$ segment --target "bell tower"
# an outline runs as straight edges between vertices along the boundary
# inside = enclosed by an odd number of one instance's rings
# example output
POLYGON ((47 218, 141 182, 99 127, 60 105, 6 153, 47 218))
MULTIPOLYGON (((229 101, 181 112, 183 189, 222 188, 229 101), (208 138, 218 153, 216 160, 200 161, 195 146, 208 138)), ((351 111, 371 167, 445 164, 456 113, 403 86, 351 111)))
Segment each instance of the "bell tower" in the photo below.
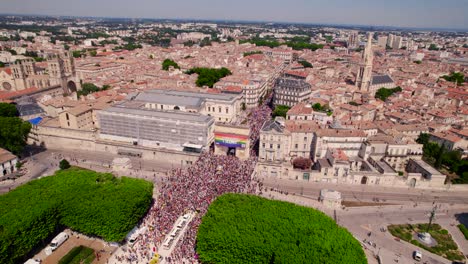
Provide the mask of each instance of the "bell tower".
POLYGON ((366 46, 362 56, 362 61, 361 61, 359 70, 357 74, 355 83, 356 87, 358 87, 360 91, 365 92, 369 92, 370 87, 371 85, 372 73, 373 59, 372 42, 372 38, 373 34, 369 31, 367 44, 366 46))

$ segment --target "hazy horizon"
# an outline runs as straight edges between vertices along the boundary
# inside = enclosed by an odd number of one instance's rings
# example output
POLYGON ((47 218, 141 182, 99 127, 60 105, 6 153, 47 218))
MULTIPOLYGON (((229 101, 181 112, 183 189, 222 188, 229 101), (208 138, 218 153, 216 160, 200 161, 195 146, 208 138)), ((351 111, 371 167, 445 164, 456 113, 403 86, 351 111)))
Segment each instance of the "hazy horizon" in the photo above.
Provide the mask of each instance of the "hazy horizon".
POLYGON ((318 24, 343 25, 376 26, 414 28, 433 28, 467 30, 468 26, 468 0, 451 0, 445 1, 425 0, 414 0, 410 1, 396 0, 391 2, 380 0, 357 0, 353 2, 344 0, 330 0, 325 2, 313 0, 292 0, 288 1, 270 0, 258 0, 254 1, 240 0, 236 1, 216 0, 202 0, 184 3, 184 1, 176 0, 169 2, 158 0, 135 0, 131 2, 120 0, 103 0, 99 1, 83 0, 77 1, 43 0, 39 1, 29 0, 14 0, 16 1, 0 2, 0 11, 5 14, 67 16, 130 18, 174 19, 201 20, 255 21, 318 24))

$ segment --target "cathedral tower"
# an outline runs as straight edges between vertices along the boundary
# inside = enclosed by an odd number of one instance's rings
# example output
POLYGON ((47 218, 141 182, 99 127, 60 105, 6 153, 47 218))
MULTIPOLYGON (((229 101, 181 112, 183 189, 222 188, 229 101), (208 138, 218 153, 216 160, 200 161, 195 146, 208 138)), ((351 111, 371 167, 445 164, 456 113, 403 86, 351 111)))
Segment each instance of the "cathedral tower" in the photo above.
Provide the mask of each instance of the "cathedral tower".
POLYGON ((359 70, 357 74, 355 83, 356 87, 358 87, 360 91, 365 92, 369 92, 369 89, 371 85, 372 73, 373 58, 372 43, 372 39, 373 33, 369 32, 367 44, 363 53, 362 59, 359 70))

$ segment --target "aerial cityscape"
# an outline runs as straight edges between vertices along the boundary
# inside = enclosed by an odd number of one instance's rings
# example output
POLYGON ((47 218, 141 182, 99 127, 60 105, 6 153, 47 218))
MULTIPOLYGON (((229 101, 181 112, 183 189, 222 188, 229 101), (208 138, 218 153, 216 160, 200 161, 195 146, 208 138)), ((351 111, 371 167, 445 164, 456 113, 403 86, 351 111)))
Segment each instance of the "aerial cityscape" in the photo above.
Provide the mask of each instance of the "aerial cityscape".
POLYGON ((43 1, 17 0, 0 3, 0 264, 76 264, 237 263, 366 263, 373 264, 410 263, 468 263, 468 50, 468 5, 461 0, 437 1, 332 1, 321 4, 317 1, 203 1, 162 3, 158 1, 43 1))

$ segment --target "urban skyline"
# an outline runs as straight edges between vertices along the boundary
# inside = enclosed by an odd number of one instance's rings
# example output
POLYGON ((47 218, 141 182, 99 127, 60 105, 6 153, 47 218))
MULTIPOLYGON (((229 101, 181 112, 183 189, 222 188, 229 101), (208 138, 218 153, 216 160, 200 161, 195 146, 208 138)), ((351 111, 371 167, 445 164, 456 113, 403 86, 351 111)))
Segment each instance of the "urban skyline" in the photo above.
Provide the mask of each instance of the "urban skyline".
POLYGON ((468 21, 464 15, 468 10, 465 0, 452 0, 443 2, 418 0, 409 2, 398 0, 388 4, 383 1, 373 1, 363 0, 351 3, 341 0, 328 1, 327 3, 321 3, 317 1, 305 1, 294 0, 286 5, 285 1, 262 1, 248 2, 244 0, 238 1, 234 4, 224 0, 215 2, 207 0, 185 3, 181 1, 173 1, 169 3, 151 3, 146 0, 136 0, 132 6, 128 7, 125 1, 112 1, 112 10, 110 10, 107 1, 101 1, 97 3, 87 0, 81 1, 77 4, 66 1, 46 0, 39 3, 28 0, 18 0, 20 1, 0 3, 0 8, 3 14, 66 16, 130 18, 170 19, 246 21, 296 23, 332 25, 348 25, 429 29, 468 30, 468 21), (89 10, 90 5, 94 8, 89 10))

